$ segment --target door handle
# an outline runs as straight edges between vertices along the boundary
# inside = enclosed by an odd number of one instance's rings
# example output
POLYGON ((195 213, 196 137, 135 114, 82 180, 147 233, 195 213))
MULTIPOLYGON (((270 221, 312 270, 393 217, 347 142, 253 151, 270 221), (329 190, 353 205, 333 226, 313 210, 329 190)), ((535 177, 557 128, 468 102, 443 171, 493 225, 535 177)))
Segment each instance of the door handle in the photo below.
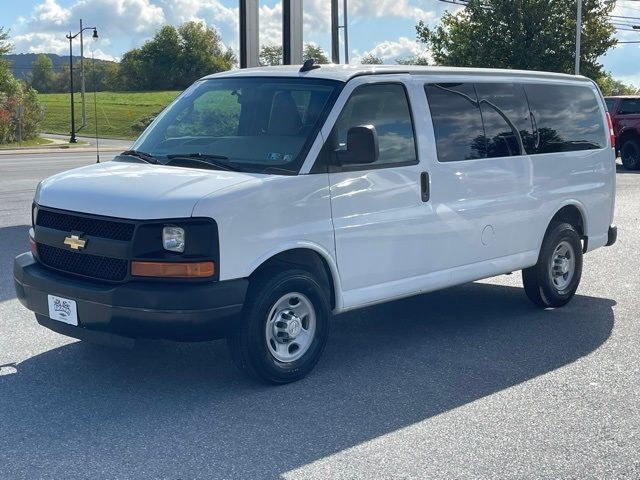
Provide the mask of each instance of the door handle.
POLYGON ((429 176, 428 172, 422 172, 420 177, 421 189, 421 198, 423 202, 428 202, 430 198, 430 187, 429 176))

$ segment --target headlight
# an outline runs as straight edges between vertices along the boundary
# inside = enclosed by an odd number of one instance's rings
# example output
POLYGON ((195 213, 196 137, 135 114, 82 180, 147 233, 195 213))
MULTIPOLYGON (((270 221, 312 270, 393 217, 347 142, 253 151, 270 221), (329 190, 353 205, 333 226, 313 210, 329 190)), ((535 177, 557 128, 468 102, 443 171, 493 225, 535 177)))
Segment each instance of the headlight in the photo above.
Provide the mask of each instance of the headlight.
POLYGON ((42 181, 40 182, 39 182, 36 188, 36 189, 34 197, 34 201, 37 205, 39 203, 39 199, 42 185, 43 181, 42 181))
POLYGON ((32 205, 32 227, 36 227, 35 226, 37 222, 38 209, 38 205, 34 202, 32 205))
POLYGON ((164 249, 169 251, 183 253, 185 249, 185 233, 184 229, 176 226, 165 226, 163 229, 163 245, 164 249))

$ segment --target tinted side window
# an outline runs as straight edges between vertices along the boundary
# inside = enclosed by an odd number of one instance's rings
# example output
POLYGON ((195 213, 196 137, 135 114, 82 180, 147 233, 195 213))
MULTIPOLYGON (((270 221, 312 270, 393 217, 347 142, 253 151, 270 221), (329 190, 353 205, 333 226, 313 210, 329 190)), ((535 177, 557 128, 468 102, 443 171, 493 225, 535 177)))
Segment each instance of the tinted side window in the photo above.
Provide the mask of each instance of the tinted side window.
POLYGON ((606 136, 598 102, 595 95, 589 87, 562 85, 537 85, 526 85, 525 88, 534 122, 534 149, 531 153, 547 153, 594 149, 604 148, 606 144, 606 136))
POLYGON ((622 99, 620 107, 620 114, 640 114, 640 99, 622 99))
POLYGON ((476 88, 483 120, 486 140, 486 156, 490 158, 521 155, 530 150, 533 142, 532 127, 529 110, 523 86, 518 84, 492 84, 478 83, 476 88))
POLYGON ((410 111, 408 100, 404 87, 400 84, 374 84, 357 87, 347 102, 336 123, 330 139, 334 151, 345 150, 348 130, 353 127, 367 125, 374 125, 378 136, 379 152, 378 162, 369 166, 402 163, 417 163, 417 158, 412 117, 410 111))
POLYGON ((606 106, 608 111, 611 112, 613 112, 616 104, 616 99, 605 99, 606 106))
POLYGON ((473 84, 430 84, 425 86, 433 123, 439 162, 447 162, 483 158, 486 154, 486 146, 481 115, 475 90, 473 84))

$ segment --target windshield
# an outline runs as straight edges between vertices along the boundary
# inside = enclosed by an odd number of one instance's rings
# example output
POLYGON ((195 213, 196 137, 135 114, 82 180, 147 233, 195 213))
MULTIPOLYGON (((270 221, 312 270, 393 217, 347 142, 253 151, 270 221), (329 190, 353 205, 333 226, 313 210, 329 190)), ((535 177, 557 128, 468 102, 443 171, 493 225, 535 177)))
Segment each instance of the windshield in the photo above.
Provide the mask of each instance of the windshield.
POLYGON ((177 157, 197 157, 198 161, 180 164, 197 168, 199 163, 210 161, 213 167, 226 165, 230 169, 253 172, 297 173, 302 165, 305 156, 338 93, 340 82, 318 79, 265 77, 259 78, 233 78, 206 79, 197 82, 184 92, 160 114, 135 143, 132 149, 152 155, 159 163, 169 163, 177 157))

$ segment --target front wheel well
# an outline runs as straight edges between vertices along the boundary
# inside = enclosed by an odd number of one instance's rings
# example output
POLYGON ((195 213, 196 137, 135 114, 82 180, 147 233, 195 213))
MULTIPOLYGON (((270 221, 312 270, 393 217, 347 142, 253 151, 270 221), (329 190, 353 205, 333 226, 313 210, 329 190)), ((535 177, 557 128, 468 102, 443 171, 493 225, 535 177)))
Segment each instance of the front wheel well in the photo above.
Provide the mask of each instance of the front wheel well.
POLYGON ((330 295, 331 308, 335 308, 336 304, 335 293, 335 286, 331 270, 326 260, 316 251, 306 248, 297 248, 278 253, 261 264, 249 277, 250 282, 270 270, 275 270, 280 271, 284 269, 299 268, 307 271, 315 276, 327 289, 330 295))

